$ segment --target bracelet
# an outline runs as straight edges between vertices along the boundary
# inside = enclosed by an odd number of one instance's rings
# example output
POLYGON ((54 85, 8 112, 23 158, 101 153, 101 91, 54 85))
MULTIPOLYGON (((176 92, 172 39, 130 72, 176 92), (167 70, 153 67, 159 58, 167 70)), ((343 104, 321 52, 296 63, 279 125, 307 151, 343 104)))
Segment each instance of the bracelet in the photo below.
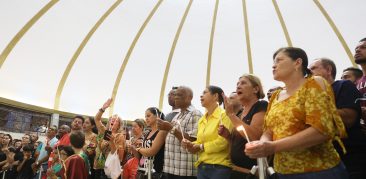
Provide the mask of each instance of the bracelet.
POLYGON ((102 108, 100 108, 99 111, 103 113, 106 111, 102 108))

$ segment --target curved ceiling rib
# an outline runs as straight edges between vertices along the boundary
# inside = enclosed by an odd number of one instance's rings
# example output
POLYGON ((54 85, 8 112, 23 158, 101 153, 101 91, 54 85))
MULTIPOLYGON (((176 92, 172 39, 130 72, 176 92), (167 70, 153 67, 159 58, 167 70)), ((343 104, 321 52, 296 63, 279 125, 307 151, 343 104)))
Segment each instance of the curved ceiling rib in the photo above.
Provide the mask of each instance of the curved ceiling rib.
POLYGON ((354 58, 350 49, 344 39, 342 35, 338 29, 334 22, 331 18, 327 12, 318 0, 313 0, 313 1, 319 9, 324 16, 334 32, 342 45, 342 46, 347 54, 348 57, 350 61, 354 67, 358 67, 357 66, 354 61, 354 58))
POLYGON ((309 60, 324 57, 332 59, 338 67, 337 80, 347 66, 355 66, 352 55, 359 40, 364 37, 366 24, 362 23, 362 9, 366 4, 365 0, 342 1, 302 0, 297 1, 285 0, 256 1, 250 0, 185 0, 181 1, 147 0, 141 1, 127 0, 109 0, 103 3, 97 0, 89 4, 55 0, 29 1, 16 0, 0 2, 0 43, 0 103, 29 110, 71 116, 75 114, 92 115, 106 98, 114 97, 114 102, 104 117, 115 112, 129 120, 143 117, 145 109, 150 106, 156 106, 166 113, 170 111, 167 98, 167 94, 172 86, 188 85, 195 94, 191 104, 203 112, 199 98, 205 85, 217 85, 227 92, 234 90, 237 77, 245 73, 253 73, 261 78, 264 91, 273 86, 282 86, 284 84, 273 79, 272 60, 273 51, 284 46, 297 46, 306 50, 309 60), (302 8, 292 8, 297 5, 302 8))
POLYGON ((285 23, 283 17, 276 0, 272 0, 275 10, 281 25, 283 31, 288 45, 290 47, 294 46, 293 45, 285 23))
POLYGON ((217 13, 219 4, 219 0, 216 0, 214 11, 212 22, 212 25, 210 37, 209 49, 208 56, 207 70, 206 81, 206 85, 207 87, 210 83, 211 68, 212 58, 212 51, 214 38, 216 23, 217 13))
POLYGON ((248 17, 246 5, 246 0, 242 0, 242 5, 244 21, 245 34, 247 49, 248 65, 249 69, 249 73, 252 74, 253 74, 253 67, 251 51, 250 38, 249 28, 248 21, 248 17))
POLYGON ((12 39, 5 48, 0 55, 0 69, 8 56, 16 45, 24 35, 40 18, 52 7, 60 0, 52 0, 44 6, 41 10, 28 21, 23 27, 12 39))
POLYGON ((88 42, 95 32, 109 15, 116 9, 123 0, 117 0, 101 17, 88 33, 79 46, 69 62, 64 72, 60 81, 56 92, 54 105, 54 109, 58 110, 60 105, 60 99, 64 86, 69 75, 76 61, 84 48, 88 42))
POLYGON ((178 28, 170 51, 163 78, 162 83, 160 95, 159 102, 159 109, 162 110, 164 97, 165 94, 166 84, 169 73, 171 63, 175 50, 179 37, 185 21, 190 9, 193 2, 193 0, 190 0, 187 6, 185 11, 178 28))
POLYGON ((125 69, 136 44, 145 28, 157 10, 163 1, 164 0, 159 0, 154 7, 140 28, 133 41, 131 44, 125 57, 118 73, 113 89, 111 99, 112 97, 113 101, 110 107, 109 112, 110 115, 113 115, 114 105, 115 100, 116 102, 116 97, 120 83, 121 80, 125 69))

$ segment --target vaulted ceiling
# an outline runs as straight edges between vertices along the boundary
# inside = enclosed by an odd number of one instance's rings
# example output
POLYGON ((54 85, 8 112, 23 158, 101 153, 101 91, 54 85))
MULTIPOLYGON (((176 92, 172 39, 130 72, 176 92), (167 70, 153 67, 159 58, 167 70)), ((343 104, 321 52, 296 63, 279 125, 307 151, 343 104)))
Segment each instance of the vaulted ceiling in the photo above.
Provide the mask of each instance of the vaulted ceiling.
POLYGON ((272 79, 272 55, 275 50, 284 46, 297 46, 306 50, 311 60, 318 57, 328 57, 336 61, 339 79, 341 70, 352 65, 354 49, 360 39, 366 37, 366 27, 364 9, 366 1, 362 0, 207 0, 52 0, 34 0, 30 1, 18 0, 2 0, 0 6, 0 97, 42 107, 74 113, 93 115, 101 106, 108 97, 115 97, 115 103, 109 113, 117 113, 128 120, 144 116, 144 112, 147 107, 156 106, 168 113, 167 94, 172 86, 186 85, 192 88, 194 92, 193 104, 200 108, 199 97, 207 84, 219 85, 228 93, 234 91, 238 77, 245 73, 253 73, 261 78, 265 89, 280 84, 272 79))

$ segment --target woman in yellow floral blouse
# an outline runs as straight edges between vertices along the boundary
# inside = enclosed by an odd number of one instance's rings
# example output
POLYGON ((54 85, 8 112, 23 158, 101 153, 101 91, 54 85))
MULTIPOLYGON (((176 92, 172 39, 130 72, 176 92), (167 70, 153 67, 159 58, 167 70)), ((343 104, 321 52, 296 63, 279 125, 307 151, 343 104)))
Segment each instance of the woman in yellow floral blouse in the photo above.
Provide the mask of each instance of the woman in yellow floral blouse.
POLYGON ((307 69, 308 61, 306 53, 300 48, 288 47, 277 50, 273 56, 273 73, 274 79, 285 83, 285 89, 276 91, 272 97, 267 110, 264 126, 264 132, 260 140, 246 144, 245 152, 249 157, 254 158, 264 157, 275 154, 274 167, 280 178, 323 178, 342 179, 347 178, 346 170, 332 144, 332 139, 339 139, 337 135, 344 137, 346 136, 343 124, 339 116, 336 111, 333 92, 329 84, 321 77, 312 76, 309 70, 307 69))

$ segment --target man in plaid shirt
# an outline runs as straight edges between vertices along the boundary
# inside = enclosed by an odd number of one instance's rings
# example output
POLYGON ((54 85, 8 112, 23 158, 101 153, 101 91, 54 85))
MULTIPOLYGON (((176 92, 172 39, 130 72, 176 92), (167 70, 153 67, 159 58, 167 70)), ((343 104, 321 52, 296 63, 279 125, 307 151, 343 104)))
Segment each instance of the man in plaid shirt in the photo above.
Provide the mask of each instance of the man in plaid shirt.
POLYGON ((197 174, 197 170, 194 166, 194 164, 197 159, 197 155, 189 153, 181 147, 182 133, 185 139, 192 141, 196 141, 197 133, 198 121, 201 117, 202 113, 191 105, 191 101, 193 97, 193 91, 188 87, 184 86, 180 86, 176 91, 174 99, 175 99, 175 104, 181 111, 173 119, 171 123, 165 121, 159 120, 158 125, 160 130, 170 131, 166 138, 165 144, 164 163, 163 171, 168 179, 181 179, 185 178, 190 179, 195 179, 197 174))

